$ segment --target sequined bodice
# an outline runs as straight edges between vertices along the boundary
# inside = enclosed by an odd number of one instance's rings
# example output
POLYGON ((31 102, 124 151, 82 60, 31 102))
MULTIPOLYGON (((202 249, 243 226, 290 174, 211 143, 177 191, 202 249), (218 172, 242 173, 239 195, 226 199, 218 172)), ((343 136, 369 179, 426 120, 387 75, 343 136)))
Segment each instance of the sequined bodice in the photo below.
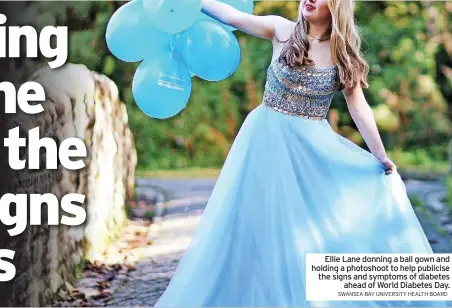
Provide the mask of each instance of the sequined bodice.
POLYGON ((325 119, 332 101, 334 94, 338 89, 337 72, 337 66, 329 68, 317 68, 306 66, 299 68, 295 68, 288 65, 281 58, 272 62, 268 69, 263 101, 264 105, 280 112, 296 116, 315 119, 325 119))

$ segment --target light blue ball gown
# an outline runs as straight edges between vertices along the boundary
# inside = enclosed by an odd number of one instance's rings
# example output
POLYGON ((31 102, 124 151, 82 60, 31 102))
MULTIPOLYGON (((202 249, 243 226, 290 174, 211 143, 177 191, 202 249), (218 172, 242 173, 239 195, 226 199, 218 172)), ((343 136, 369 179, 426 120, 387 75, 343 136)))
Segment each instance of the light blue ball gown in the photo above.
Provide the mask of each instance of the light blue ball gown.
POLYGON ((263 102, 247 116, 232 146, 188 249, 183 254, 169 285, 154 307, 203 307, 220 306, 224 307, 289 306, 445 306, 445 302, 393 301, 348 301, 306 302, 305 253, 432 253, 430 245, 408 199, 405 186, 396 170, 390 175, 385 175, 385 168, 371 153, 333 131, 326 118, 334 93, 338 91, 338 68, 289 67, 281 58, 269 65, 263 102))

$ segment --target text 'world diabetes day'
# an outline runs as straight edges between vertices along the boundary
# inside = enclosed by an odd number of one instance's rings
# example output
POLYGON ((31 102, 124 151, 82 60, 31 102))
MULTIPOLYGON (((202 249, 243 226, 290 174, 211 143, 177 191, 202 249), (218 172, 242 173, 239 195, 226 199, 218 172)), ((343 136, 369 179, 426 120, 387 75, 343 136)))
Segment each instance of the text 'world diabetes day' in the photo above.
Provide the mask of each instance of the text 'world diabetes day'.
POLYGON ((307 300, 430 300, 452 300, 452 277, 451 254, 434 254, 430 253, 412 254, 387 253, 380 254, 307 254, 306 268, 307 272, 307 300))
MULTIPOLYGON (((16 236, 22 233, 28 225, 27 221, 29 216, 31 226, 41 225, 41 208, 45 203, 48 208, 48 225, 60 225, 77 226, 83 224, 86 219, 86 212, 82 205, 85 199, 83 194, 71 193, 62 197, 60 202, 54 194, 17 194, 5 193, 0 200, 0 221, 7 229, 9 236, 16 236), (69 215, 60 215, 60 208, 69 215)), ((39 155, 41 147, 46 150, 45 168, 49 170, 57 169, 59 159, 63 167, 70 170, 78 170, 85 167, 83 160, 87 155, 86 145, 78 138, 67 138, 58 146, 55 140, 48 138, 40 138, 39 126, 28 131, 28 138, 20 138, 18 126, 9 130, 8 134, 3 143, 8 152, 8 165, 13 170, 34 170, 42 168, 39 155), (28 145, 28 157, 22 159, 20 155, 20 148, 28 145)), ((0 58, 18 58, 24 53, 20 49, 20 42, 25 40, 25 53, 27 58, 38 58, 38 52, 47 59, 54 59, 47 64, 53 69, 60 67, 66 62, 68 53, 68 32, 67 27, 45 26, 39 34, 32 26, 0 26, 0 40, 4 43, 0 45, 0 58), (51 42, 52 38, 56 42, 52 48, 51 42)), ((40 104, 46 100, 44 89, 39 83, 32 81, 23 84, 17 89, 11 82, 3 81, 0 85, 0 91, 4 92, 5 102, 4 110, 6 114, 13 114, 17 112, 17 107, 26 114, 34 115, 44 112, 44 107, 40 104)), ((15 251, 0 248, 0 282, 11 281, 16 276, 16 269, 13 263, 15 251)), ((4 14, 0 14, 0 25, 5 25, 7 18, 4 14)))

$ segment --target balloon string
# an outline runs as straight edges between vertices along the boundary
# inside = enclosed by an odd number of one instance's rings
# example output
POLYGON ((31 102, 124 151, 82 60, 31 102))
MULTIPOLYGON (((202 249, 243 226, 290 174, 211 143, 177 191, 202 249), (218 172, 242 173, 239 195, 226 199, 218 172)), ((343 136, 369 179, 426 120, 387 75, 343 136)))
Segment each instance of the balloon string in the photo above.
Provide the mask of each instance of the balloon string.
POLYGON ((185 137, 183 143, 185 155, 185 168, 188 169, 189 160, 188 149, 188 133, 187 122, 185 114, 186 109, 182 111, 183 124, 185 132, 185 137))

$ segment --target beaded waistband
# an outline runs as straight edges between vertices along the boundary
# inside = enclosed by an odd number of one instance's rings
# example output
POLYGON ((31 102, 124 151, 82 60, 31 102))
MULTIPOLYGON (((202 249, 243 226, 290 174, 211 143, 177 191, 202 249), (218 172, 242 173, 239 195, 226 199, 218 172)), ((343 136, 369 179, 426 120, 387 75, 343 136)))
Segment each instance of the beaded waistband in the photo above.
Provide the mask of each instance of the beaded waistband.
POLYGON ((322 120, 326 118, 328 110, 328 106, 312 106, 301 104, 294 102, 287 101, 283 99, 278 99, 278 97, 271 93, 267 92, 264 94, 264 98, 263 102, 264 106, 268 107, 278 112, 289 115, 308 119, 315 120, 322 120))
POLYGON ((264 106, 273 110, 277 112, 279 112, 288 115, 303 118, 313 120, 323 120, 326 118, 324 117, 317 117, 309 116, 301 114, 297 114, 286 111, 277 107, 273 107, 269 106, 266 104, 264 104, 264 106))

